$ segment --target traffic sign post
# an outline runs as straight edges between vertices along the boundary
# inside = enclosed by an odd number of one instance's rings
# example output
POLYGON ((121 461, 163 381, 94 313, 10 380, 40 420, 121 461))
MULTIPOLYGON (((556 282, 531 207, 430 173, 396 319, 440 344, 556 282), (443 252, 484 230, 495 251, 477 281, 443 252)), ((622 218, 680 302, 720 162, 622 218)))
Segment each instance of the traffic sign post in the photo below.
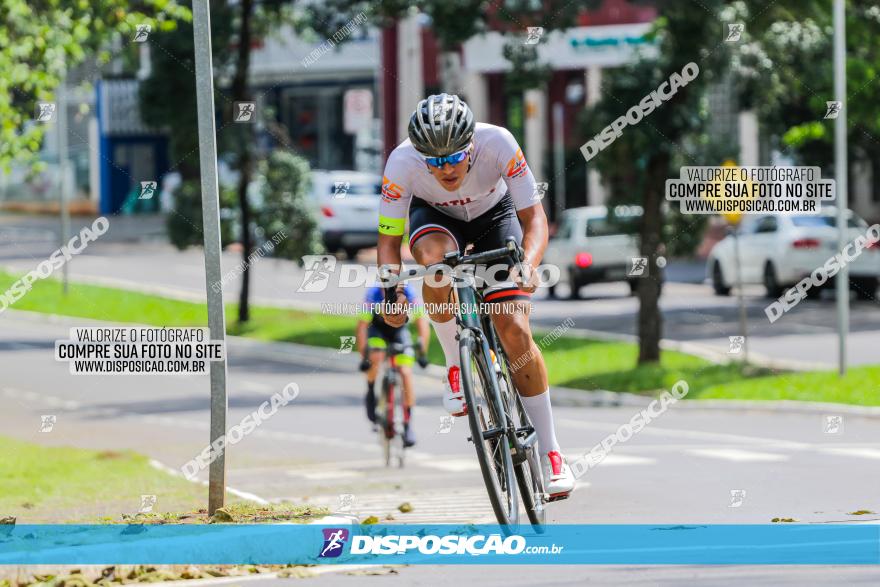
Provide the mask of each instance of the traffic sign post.
POLYGON ((223 343, 224 359, 210 362, 210 443, 212 447, 221 447, 209 467, 209 485, 208 516, 225 504, 225 447, 217 441, 225 437, 227 409, 225 335, 225 317, 221 287, 215 289, 212 285, 222 282, 218 179, 212 58, 210 26, 210 9, 208 0, 192 0, 198 126, 203 224, 205 266, 209 329, 212 342, 223 343))
MULTIPOLYGON (((847 175, 846 75, 845 50, 845 9, 844 0, 834 0, 833 19, 834 36, 833 45, 834 67, 834 91, 835 99, 840 102, 840 112, 835 121, 834 141, 837 208, 838 250, 843 251, 847 244, 847 219, 846 215, 848 210, 847 175)), ((849 323, 849 267, 842 263, 836 278, 836 300, 838 319, 838 337, 839 375, 845 375, 847 362, 846 345, 849 323)))

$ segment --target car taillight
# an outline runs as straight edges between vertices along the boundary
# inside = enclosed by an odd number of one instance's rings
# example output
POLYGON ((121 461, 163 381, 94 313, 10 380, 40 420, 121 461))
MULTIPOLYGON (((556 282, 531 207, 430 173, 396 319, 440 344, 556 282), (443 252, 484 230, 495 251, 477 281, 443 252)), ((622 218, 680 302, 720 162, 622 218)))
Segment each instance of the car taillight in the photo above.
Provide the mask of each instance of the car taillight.
POLYGON ((796 249, 814 249, 820 247, 821 243, 818 239, 812 238, 804 238, 796 240, 792 243, 792 247, 796 249))
POLYGON ((592 255, 589 253, 582 252, 577 254, 575 258, 575 263, 577 267, 582 268, 587 268, 592 264, 593 260, 592 255))
POLYGON ((335 215, 334 214, 331 208, 327 206, 322 206, 321 209, 322 214, 326 217, 332 217, 335 215))

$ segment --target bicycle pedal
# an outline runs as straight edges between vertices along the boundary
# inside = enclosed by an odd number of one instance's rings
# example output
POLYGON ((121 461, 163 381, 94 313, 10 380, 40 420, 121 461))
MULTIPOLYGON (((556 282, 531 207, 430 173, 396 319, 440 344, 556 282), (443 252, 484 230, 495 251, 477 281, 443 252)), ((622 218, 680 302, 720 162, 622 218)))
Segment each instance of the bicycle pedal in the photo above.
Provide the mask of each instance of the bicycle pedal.
POLYGON ((545 500, 548 502, 555 502, 564 500, 569 498, 571 493, 567 493, 565 494, 554 496, 550 496, 545 500))

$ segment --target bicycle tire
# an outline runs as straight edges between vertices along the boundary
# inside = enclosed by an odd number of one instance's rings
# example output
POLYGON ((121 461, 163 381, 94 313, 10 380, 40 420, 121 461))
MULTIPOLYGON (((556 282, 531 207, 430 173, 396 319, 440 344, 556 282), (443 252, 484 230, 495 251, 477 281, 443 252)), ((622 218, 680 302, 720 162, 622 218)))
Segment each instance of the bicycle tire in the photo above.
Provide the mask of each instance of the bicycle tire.
MULTIPOLYGON (((522 459, 513 459, 521 498, 528 518, 536 533, 543 533, 546 516, 543 479, 541 471, 540 458, 534 444, 522 448, 525 452, 522 459)), ((534 428, 524 408, 522 401, 510 372, 510 363, 503 349, 499 347, 495 349, 496 359, 501 371, 500 378, 506 383, 507 397, 502 398, 509 412, 516 417, 512 420, 516 429, 527 428, 534 428)), ((521 437, 520 444, 525 440, 521 437)), ((494 341, 499 339, 494 335, 494 341)))
POLYGON ((393 420, 389 421, 388 407, 390 398, 391 386, 387 374, 384 374, 382 382, 382 387, 380 399, 380 404, 377 410, 377 419, 379 424, 378 433, 380 444, 386 468, 391 466, 392 454, 391 439, 388 435, 388 427, 393 425, 393 420))
POLYGON ((506 421, 498 423, 505 415, 496 393, 497 387, 494 383, 494 371, 490 366, 491 358, 486 356, 482 346, 471 331, 463 330, 460 336, 461 382, 468 410, 468 419, 473 442, 484 481, 496 519, 506 533, 518 525, 519 517, 518 485, 506 434, 487 440, 483 437, 484 429, 499 426, 506 427, 506 421), (481 391, 479 397, 472 370, 475 366, 481 391))
MULTIPOLYGON (((544 492, 543 480, 539 456, 534 446, 524 447, 526 452, 524 460, 516 466, 516 474, 522 500, 529 520, 537 533, 543 533, 546 516, 545 501, 537 496, 543 496, 544 492)), ((521 424, 530 423, 518 396, 516 402, 521 424)))

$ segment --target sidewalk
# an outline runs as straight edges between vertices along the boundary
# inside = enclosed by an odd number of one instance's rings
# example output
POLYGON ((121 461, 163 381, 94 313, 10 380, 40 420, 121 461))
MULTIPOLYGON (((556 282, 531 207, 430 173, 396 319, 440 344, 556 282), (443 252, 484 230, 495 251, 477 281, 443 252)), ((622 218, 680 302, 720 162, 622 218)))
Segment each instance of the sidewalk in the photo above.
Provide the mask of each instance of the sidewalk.
MULTIPOLYGON (((161 214, 144 214, 140 215, 109 215, 110 229, 101 238, 102 242, 130 243, 137 242, 168 242, 165 225, 165 216, 161 214)), ((60 215, 29 214, 3 212, 0 216, 0 227, 6 235, 4 239, 19 241, 19 235, 22 242, 32 242, 36 240, 54 240, 60 242, 61 224, 60 215)), ((99 215, 77 215, 71 217, 70 225, 71 235, 78 233, 84 226, 90 226, 99 215)))

